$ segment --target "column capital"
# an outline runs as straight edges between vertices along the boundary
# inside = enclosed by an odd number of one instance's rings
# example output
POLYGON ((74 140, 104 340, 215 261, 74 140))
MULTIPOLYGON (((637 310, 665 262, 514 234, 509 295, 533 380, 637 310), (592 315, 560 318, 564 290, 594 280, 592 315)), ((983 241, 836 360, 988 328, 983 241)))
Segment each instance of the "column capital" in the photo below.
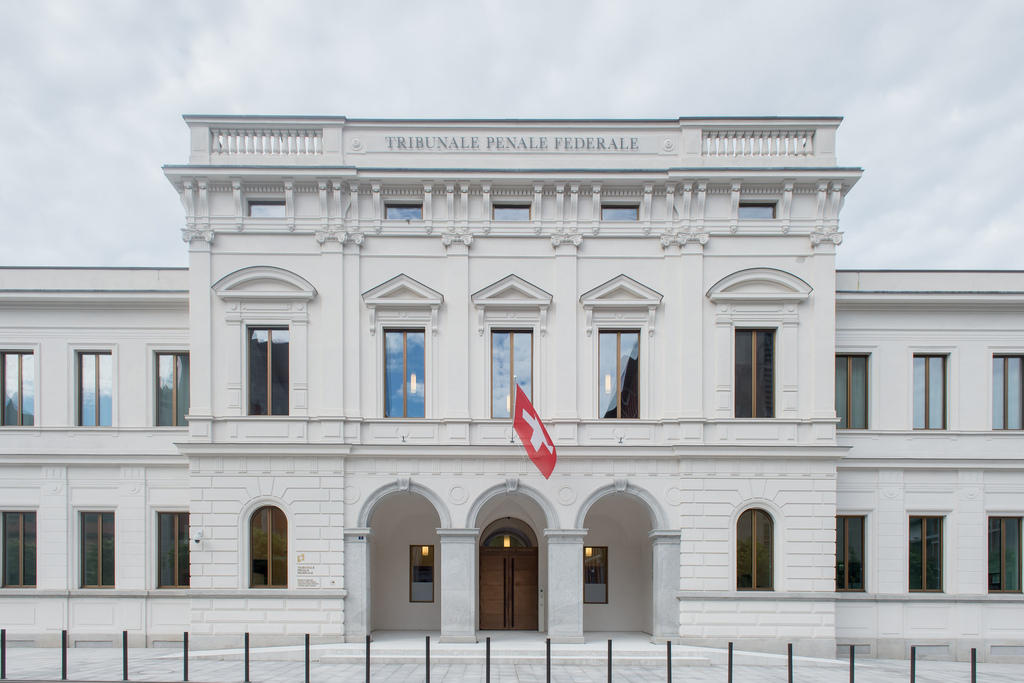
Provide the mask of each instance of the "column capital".
POLYGON ((543 532, 549 543, 559 543, 570 544, 577 543, 582 545, 584 538, 589 530, 587 529, 544 529, 543 532))
POLYGON ((437 528, 436 532, 440 537, 442 542, 458 542, 475 543, 481 531, 475 528, 437 528))
POLYGON ((348 528, 344 530, 345 542, 365 542, 371 534, 372 532, 370 528, 360 528, 357 527, 353 528, 348 528))

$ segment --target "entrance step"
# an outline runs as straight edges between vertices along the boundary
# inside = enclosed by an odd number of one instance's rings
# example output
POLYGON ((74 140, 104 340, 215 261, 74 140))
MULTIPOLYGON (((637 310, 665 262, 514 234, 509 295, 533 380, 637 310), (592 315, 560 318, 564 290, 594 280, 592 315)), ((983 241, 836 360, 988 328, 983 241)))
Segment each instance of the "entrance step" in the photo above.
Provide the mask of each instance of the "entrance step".
MULTIPOLYGON (((545 654, 535 650, 523 651, 497 651, 491 650, 491 665, 506 664, 545 664, 545 654)), ((551 655, 552 665, 591 665, 604 662, 606 654, 589 650, 585 651, 567 652, 563 650, 551 655)), ((648 652, 613 652, 613 665, 665 667, 665 655, 656 656, 648 652)), ((371 666, 375 664, 423 664, 424 652, 412 653, 408 651, 376 651, 371 651, 371 666)), ((431 651, 431 664, 485 664, 484 652, 461 652, 455 653, 431 651)), ((319 654, 318 661, 326 663, 341 663, 356 664, 365 662, 365 653, 346 653, 319 654)), ((673 666, 709 666, 713 663, 707 657, 691 655, 672 656, 673 666)))

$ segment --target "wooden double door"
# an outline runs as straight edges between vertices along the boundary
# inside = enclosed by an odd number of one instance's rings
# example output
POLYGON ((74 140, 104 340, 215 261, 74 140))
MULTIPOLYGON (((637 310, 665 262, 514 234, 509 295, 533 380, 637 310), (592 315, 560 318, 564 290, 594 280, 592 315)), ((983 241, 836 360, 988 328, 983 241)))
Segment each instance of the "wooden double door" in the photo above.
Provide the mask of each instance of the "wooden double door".
POLYGON ((538 559, 537 548, 485 548, 480 548, 479 576, 480 630, 538 630, 538 559))

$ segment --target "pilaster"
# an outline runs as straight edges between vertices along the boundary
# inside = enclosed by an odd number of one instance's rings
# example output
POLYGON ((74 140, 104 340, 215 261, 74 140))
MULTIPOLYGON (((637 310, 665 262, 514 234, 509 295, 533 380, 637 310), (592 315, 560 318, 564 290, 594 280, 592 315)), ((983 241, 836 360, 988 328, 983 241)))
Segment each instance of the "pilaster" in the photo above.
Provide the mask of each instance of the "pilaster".
POLYGON ((441 552, 441 642, 477 642, 476 627, 478 623, 477 576, 477 540, 480 529, 462 529, 440 528, 436 530, 440 538, 441 552))
POLYGON ((652 546, 652 640, 660 642, 678 637, 680 629, 678 603, 670 598, 680 590, 680 534, 678 530, 655 529, 648 533, 652 546))
POLYGON ((345 546, 344 551, 344 583, 343 588, 347 591, 344 610, 345 620, 344 628, 345 640, 349 642, 361 642, 370 632, 370 595, 371 581, 369 544, 371 531, 369 528, 349 528, 344 531, 345 546))
POLYGON ((544 529, 544 535, 547 541, 548 561, 548 578, 547 613, 548 635, 554 643, 584 643, 582 610, 583 580, 583 544, 587 529, 544 529))

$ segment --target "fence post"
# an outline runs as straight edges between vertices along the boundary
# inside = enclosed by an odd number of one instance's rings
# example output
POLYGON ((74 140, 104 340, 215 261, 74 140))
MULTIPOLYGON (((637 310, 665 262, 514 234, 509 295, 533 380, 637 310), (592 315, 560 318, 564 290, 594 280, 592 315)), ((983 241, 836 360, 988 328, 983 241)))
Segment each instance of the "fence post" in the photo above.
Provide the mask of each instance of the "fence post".
POLYGON ((250 636, 249 632, 245 632, 244 637, 244 683, 250 683, 250 636))
POLYGON ((607 679, 608 683, 612 683, 612 639, 608 639, 607 644, 607 679))
POLYGON ((310 683, 310 634, 306 632, 304 641, 305 649, 305 677, 304 679, 305 683, 310 683))
POLYGON ((666 641, 667 661, 667 683, 672 683, 672 663, 671 644, 671 640, 666 641))
POLYGON ((551 642, 550 638, 546 638, 546 683, 551 683, 551 642))
POLYGON ((911 646, 910 653, 910 682, 915 683, 916 679, 916 646, 911 646))
POLYGON ((490 637, 486 637, 486 645, 485 668, 485 683, 490 683, 491 646, 491 642, 490 637))
POLYGON ((430 683, 430 637, 428 634, 425 638, 425 683, 430 683))
POLYGON ((850 644, 849 649, 849 679, 850 683, 855 683, 855 648, 854 644, 850 644))
POLYGON ((188 682, 188 661, 189 635, 186 630, 183 634, 183 681, 188 682))
POLYGON ((128 681, 128 634, 127 630, 122 630, 122 661, 123 681, 128 681))
POLYGON ((366 683, 370 683, 370 641, 371 639, 369 633, 365 637, 365 679, 366 683))
POLYGON ((728 649, 727 672, 728 670, 727 679, 728 683, 733 683, 733 642, 730 641, 728 644, 728 649))
POLYGON ((61 641, 62 643, 61 650, 62 648, 61 657, 61 680, 67 680, 67 655, 68 633, 66 629, 62 631, 61 641))
POLYGON ((0 629, 0 679, 6 679, 6 629, 0 629))
POLYGON ((976 655, 977 653, 976 648, 971 647, 971 683, 976 683, 977 679, 977 660, 976 655))
POLYGON ((793 683, 793 647, 792 643, 788 643, 787 646, 788 673, 788 683, 793 683))

